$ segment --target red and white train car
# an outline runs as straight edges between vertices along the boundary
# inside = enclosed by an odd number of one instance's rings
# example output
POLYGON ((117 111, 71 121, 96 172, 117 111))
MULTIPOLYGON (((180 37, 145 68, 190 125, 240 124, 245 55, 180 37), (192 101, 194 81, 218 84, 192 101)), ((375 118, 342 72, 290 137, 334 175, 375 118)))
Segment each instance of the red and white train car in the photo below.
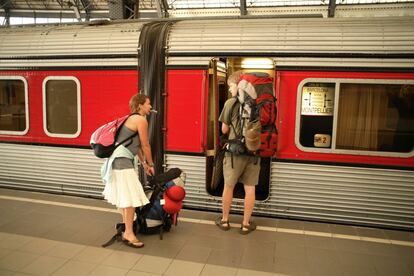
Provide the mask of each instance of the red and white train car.
MULTIPOLYGON (((408 229, 414 230, 414 17, 385 17, 381 18, 289 18, 161 21, 157 23, 138 21, 86 24, 0 28, 0 186, 76 195, 100 197, 103 187, 99 173, 102 161, 94 156, 89 146, 90 135, 98 126, 128 112, 128 99, 141 89, 150 95, 159 114, 151 116, 152 142, 159 166, 179 167, 187 174, 185 207, 206 210, 220 210, 220 189, 211 188, 214 155, 218 147, 219 134, 218 115, 225 100, 229 97, 226 81, 227 75, 236 70, 263 71, 274 77, 275 94, 278 100, 278 151, 272 159, 262 160, 262 170, 257 192, 256 215, 295 218, 408 229)), ((234 210, 242 211, 242 200, 235 200, 234 210)), ((236 197, 242 197, 241 189, 236 189, 236 197)))

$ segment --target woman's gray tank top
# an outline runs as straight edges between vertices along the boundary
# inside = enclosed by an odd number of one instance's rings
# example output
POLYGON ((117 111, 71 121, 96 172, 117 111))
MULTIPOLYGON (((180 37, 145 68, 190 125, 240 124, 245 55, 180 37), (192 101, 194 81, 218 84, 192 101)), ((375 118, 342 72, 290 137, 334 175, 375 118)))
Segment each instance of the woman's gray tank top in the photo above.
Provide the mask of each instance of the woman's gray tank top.
MULTIPOLYGON (((134 168, 133 163, 131 159, 127 158, 116 158, 113 163, 112 168, 115 169, 119 169, 134 168)), ((140 146, 139 134, 138 134, 132 138, 132 142, 130 138, 122 144, 135 155, 137 154, 139 146, 140 146)), ((117 138, 117 142, 119 142, 129 137, 135 133, 135 132, 131 130, 127 127, 123 125, 120 130, 120 132, 117 138)))

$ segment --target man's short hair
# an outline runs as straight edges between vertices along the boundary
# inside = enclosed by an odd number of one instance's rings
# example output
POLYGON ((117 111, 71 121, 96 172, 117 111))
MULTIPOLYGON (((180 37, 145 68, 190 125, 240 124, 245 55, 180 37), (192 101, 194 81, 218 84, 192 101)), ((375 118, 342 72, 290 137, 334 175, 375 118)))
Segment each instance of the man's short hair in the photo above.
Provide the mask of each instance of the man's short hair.
POLYGON ((238 83, 240 79, 240 77, 243 73, 243 72, 239 70, 234 72, 228 77, 227 83, 229 84, 232 83, 238 84, 238 83))

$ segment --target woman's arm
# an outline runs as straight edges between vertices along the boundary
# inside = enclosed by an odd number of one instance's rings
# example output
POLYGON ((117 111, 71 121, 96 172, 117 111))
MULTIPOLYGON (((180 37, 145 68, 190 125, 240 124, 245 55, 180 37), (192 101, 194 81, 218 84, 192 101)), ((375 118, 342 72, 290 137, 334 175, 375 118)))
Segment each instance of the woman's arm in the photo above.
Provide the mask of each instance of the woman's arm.
POLYGON ((148 130, 148 124, 147 120, 143 117, 139 116, 137 122, 137 127, 139 135, 141 146, 142 152, 145 159, 146 163, 149 167, 148 171, 152 174, 154 174, 154 165, 152 157, 151 147, 149 143, 148 130))
POLYGON ((142 164, 144 163, 145 159, 141 148, 138 148, 138 153, 137 151, 138 158, 142 164))

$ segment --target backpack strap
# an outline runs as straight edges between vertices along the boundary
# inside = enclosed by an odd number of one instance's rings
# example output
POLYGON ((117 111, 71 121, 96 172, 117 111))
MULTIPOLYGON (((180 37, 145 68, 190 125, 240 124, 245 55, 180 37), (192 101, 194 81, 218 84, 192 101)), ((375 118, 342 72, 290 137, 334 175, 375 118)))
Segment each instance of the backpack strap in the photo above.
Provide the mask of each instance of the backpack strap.
POLYGON ((241 139, 243 134, 243 128, 244 120, 240 115, 240 108, 242 108, 242 106, 239 107, 239 116, 241 125, 240 132, 241 133, 237 133, 236 130, 235 126, 234 126, 232 121, 232 117, 234 110, 235 107, 238 102, 239 102, 241 106, 242 104, 238 101, 237 97, 233 97, 237 99, 231 107, 229 114, 230 118, 229 117, 230 127, 232 127, 236 137, 236 139, 241 139))
MULTIPOLYGON (((276 96, 275 98, 272 94, 274 104, 273 107, 274 107, 273 110, 275 114, 274 119, 271 123, 272 126, 275 126, 275 123, 277 118, 277 108, 276 103, 277 105, 277 101, 276 96)), ((277 128, 275 127, 276 129, 276 134, 277 132, 277 128)))
POLYGON ((138 135, 138 132, 135 132, 135 133, 126 138, 117 144, 115 147, 116 148, 125 142, 129 140, 131 141, 129 143, 125 145, 125 147, 129 146, 132 142, 132 138, 138 135))
POLYGON ((141 210, 141 215, 144 217, 146 217, 152 206, 153 206, 156 199, 159 194, 159 193, 163 193, 165 191, 165 187, 163 187, 163 183, 157 182, 153 176, 149 181, 151 186, 153 187, 153 191, 151 196, 149 199, 149 203, 142 207, 141 210))
POLYGON ((105 247, 106 247, 113 244, 116 241, 122 241, 122 232, 126 231, 125 230, 125 224, 123 223, 117 223, 116 226, 116 233, 110 240, 100 246, 105 247))
MULTIPOLYGON (((236 138, 234 139, 240 139, 242 138, 242 134, 243 132, 241 127, 241 132, 238 134, 234 125, 233 124, 232 117, 234 110, 234 109, 236 105, 239 101, 237 97, 234 97, 236 100, 233 104, 230 110, 229 114, 230 118, 229 117, 230 127, 234 129, 233 130, 235 134, 236 138)), ((234 168, 233 153, 234 152, 230 152, 231 156, 231 166, 232 170, 234 168)), ((240 114, 240 109, 239 112, 239 118, 241 117, 240 114)), ((228 142, 230 140, 229 138, 228 142)), ((240 120, 241 122, 241 119, 240 120)), ((242 128, 242 125, 241 126, 242 128)))
MULTIPOLYGON (((130 145, 132 142, 132 138, 138 135, 138 132, 135 132, 135 133, 129 136, 116 144, 115 148, 116 148, 125 142, 129 140, 131 141, 126 145, 125 145, 126 147, 130 145)), ((125 123, 127 119, 130 117, 133 115, 137 115, 139 113, 131 113, 128 117, 128 118, 123 121, 121 125, 119 127, 115 136, 115 141, 116 141, 120 133, 121 129, 125 123)))

